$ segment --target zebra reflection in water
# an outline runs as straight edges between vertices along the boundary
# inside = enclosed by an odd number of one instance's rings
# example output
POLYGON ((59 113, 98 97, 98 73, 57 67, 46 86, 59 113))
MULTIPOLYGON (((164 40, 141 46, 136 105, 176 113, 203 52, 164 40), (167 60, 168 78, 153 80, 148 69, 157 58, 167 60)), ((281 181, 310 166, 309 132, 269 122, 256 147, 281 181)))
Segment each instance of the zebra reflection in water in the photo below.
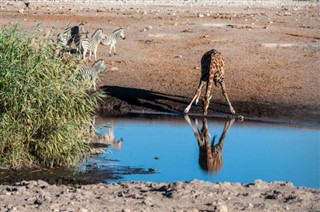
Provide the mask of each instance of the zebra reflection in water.
POLYGON ((195 120, 195 124, 193 124, 189 117, 186 114, 185 119, 192 129, 197 141, 199 148, 199 164, 201 168, 211 173, 220 171, 222 164, 222 151, 224 143, 224 140, 228 131, 234 122, 235 120, 234 118, 226 120, 222 133, 217 144, 215 144, 215 140, 216 136, 213 137, 212 142, 210 142, 210 132, 209 134, 207 119, 205 118, 202 119, 202 126, 201 130, 197 119, 195 120))
POLYGON ((91 145, 91 147, 99 148, 103 148, 111 146, 112 147, 116 149, 121 149, 123 141, 123 139, 122 138, 118 139, 115 138, 114 133, 114 123, 112 122, 108 123, 105 123, 102 125, 97 124, 99 125, 94 126, 94 137, 93 142, 89 145, 91 145))

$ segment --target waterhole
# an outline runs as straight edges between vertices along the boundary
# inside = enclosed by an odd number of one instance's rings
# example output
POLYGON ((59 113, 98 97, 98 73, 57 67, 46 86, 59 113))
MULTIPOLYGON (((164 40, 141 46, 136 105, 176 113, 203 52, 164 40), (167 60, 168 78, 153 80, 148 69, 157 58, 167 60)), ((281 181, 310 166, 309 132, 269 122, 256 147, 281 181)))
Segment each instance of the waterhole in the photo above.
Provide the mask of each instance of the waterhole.
POLYGON ((224 118, 199 118, 183 116, 174 118, 152 117, 136 117, 116 118, 98 117, 96 122, 97 142, 108 145, 100 154, 91 158, 79 165, 80 170, 85 171, 93 167, 100 170, 114 170, 118 175, 119 179, 104 179, 105 182, 130 181, 147 181, 158 182, 187 181, 196 179, 213 182, 227 181, 232 182, 249 183, 257 179, 268 181, 290 181, 297 186, 304 186, 316 188, 320 187, 319 153, 320 149, 320 132, 318 126, 309 127, 296 125, 275 123, 264 123, 253 121, 242 121, 224 118), (133 170, 128 172, 122 170, 133 170))

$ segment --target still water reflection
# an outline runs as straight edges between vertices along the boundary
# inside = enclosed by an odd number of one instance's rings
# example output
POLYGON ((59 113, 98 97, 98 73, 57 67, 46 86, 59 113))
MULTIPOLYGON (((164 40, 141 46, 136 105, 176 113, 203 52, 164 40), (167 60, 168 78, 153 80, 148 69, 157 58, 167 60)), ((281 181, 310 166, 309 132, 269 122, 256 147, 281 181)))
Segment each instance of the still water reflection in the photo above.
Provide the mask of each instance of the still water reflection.
MULTIPOLYGON (((97 117, 96 127, 100 144, 109 142, 110 146, 105 148, 104 152, 86 162, 86 164, 93 163, 99 167, 113 168, 122 167, 138 168, 146 171, 139 174, 123 174, 121 181, 151 181, 155 182, 172 181, 183 181, 197 179, 214 182, 227 181, 234 182, 249 183, 256 179, 261 179, 267 181, 290 181, 299 186, 320 188, 320 167, 319 163, 320 141, 320 131, 318 127, 309 128, 286 125, 279 125, 246 121, 240 122, 233 119, 223 119, 213 118, 207 119, 187 117, 166 119, 162 118, 107 118, 97 117)), ((112 182, 106 179, 107 182, 112 182)))

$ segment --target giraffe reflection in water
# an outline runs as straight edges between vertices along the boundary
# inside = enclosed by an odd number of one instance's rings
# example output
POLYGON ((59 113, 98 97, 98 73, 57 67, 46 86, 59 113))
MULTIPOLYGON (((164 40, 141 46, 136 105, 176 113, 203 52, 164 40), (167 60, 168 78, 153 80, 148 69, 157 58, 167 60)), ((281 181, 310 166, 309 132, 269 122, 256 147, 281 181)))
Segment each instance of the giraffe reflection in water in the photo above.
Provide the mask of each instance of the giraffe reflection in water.
POLYGON ((201 168, 211 173, 217 172, 221 170, 222 164, 222 151, 224 143, 224 140, 228 131, 234 122, 235 120, 234 118, 226 120, 224 126, 223 131, 219 139, 218 143, 215 143, 216 136, 215 135, 210 143, 210 132, 209 134, 207 119, 205 118, 202 119, 202 126, 201 130, 197 119, 195 119, 195 123, 193 124, 189 117, 186 114, 185 119, 192 129, 197 141, 199 148, 199 164, 201 168))

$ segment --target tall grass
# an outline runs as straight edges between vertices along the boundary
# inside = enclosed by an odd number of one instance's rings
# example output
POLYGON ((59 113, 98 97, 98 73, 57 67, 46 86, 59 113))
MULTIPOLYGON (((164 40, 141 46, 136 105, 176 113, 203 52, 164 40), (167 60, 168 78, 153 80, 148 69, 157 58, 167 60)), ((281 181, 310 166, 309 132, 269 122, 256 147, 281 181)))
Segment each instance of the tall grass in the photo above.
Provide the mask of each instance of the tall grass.
POLYGON ((18 25, 11 28, 0 28, 0 153, 0 167, 20 167, 43 166, 48 167, 73 165, 83 158, 84 154, 89 150, 87 143, 91 137, 89 127, 98 104, 100 93, 89 94, 79 75, 79 61, 72 56, 67 59, 58 56, 55 52, 55 47, 47 40, 39 41, 38 30, 32 36, 20 31, 18 25))

